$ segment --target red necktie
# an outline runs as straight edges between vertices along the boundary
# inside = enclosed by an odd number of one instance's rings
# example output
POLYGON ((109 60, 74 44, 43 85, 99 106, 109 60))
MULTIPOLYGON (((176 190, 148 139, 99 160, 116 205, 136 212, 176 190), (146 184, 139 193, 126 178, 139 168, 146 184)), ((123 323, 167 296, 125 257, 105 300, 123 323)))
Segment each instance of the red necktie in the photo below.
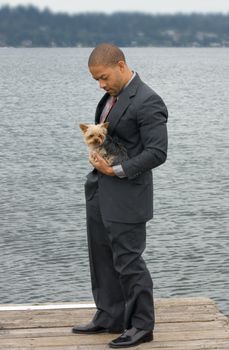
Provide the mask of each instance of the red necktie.
POLYGON ((107 117, 117 100, 117 97, 113 97, 109 99, 106 104, 104 108, 100 117, 100 123, 106 122, 105 121, 107 117))

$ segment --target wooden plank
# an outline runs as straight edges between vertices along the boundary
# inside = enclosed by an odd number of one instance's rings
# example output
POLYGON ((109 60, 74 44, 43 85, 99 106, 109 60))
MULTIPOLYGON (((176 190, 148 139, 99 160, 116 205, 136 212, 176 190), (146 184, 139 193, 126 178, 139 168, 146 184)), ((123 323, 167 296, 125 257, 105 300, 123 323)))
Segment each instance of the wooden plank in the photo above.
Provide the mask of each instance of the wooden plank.
MULTIPOLYGON (((210 350, 214 349, 221 350, 228 350, 228 341, 222 340, 216 340, 218 341, 210 340, 194 340, 190 341, 176 341, 170 342, 158 341, 154 341, 147 343, 142 344, 138 347, 132 347, 131 350, 147 350, 151 349, 156 350, 170 349, 171 350, 210 350)), ((4 347, 0 347, 1 350, 61 350, 101 350, 108 349, 107 344, 103 344, 95 345, 96 344, 88 345, 67 345, 61 346, 56 345, 46 346, 48 345, 40 346, 23 346, 19 344, 19 346, 4 345, 4 347)))
MULTIPOLYGON (((174 350, 228 350, 228 344, 222 345, 220 347, 215 345, 210 345, 206 347, 206 345, 205 344, 194 346, 196 345, 187 345, 186 349, 184 346, 173 348, 175 347, 169 347, 163 348, 154 346, 146 349, 144 343, 143 345, 136 347, 132 347, 129 349, 134 350, 146 350, 150 349, 157 350, 169 349, 174 350)), ((31 348, 25 347, 21 348, 5 348, 0 350, 53 350, 106 350, 111 349, 106 346, 94 346, 90 347, 86 346, 78 346, 62 347, 56 346, 58 347, 37 347, 31 348)))
MULTIPOLYGON (((30 304, 1 304, 0 307, 0 311, 5 309, 6 308, 14 309, 21 308, 29 309, 36 308, 44 310, 42 309, 54 309, 52 308, 58 309, 65 308, 63 309, 70 308, 80 308, 84 307, 89 308, 93 307, 96 305, 91 301, 84 301, 79 303, 80 302, 71 303, 73 302, 55 303, 42 303, 36 304, 38 303, 30 304)), ((156 298, 154 299, 156 308, 158 306, 178 304, 181 305, 192 305, 215 304, 215 303, 212 299, 205 297, 175 297, 171 298, 156 298)))
MULTIPOLYGON (((77 348, 80 350, 107 350, 108 348, 105 344, 104 346, 102 345, 98 345, 100 346, 94 345, 89 345, 83 346, 85 345, 81 345, 77 348)), ((135 347, 130 348, 133 350, 139 349, 138 350, 140 349, 136 347, 135 347)))
POLYGON ((73 315, 77 318, 81 318, 82 316, 86 317, 90 317, 90 316, 95 314, 96 310, 94 309, 68 309, 64 310, 37 310, 17 311, 1 311, 0 313, 0 317, 1 319, 8 318, 17 318, 19 317, 23 319, 24 317, 26 318, 32 316, 37 316, 35 317, 44 316, 50 317, 49 316, 53 317, 61 315, 73 315))
MULTIPOLYGON (((72 315, 64 315, 57 317, 59 318, 54 317, 50 318, 41 315, 39 318, 33 317, 21 319, 18 317, 17 319, 1 320, 0 318, 0 330, 7 329, 30 328, 40 328, 63 327, 71 327, 77 324, 84 324, 88 323, 91 319, 91 317, 85 318, 77 319, 72 315)), ((165 315, 156 315, 156 321, 158 324, 163 323, 168 323, 199 322, 205 322, 218 321, 223 320, 225 323, 227 319, 222 315, 222 316, 215 314, 208 314, 204 313, 200 314, 193 313, 188 314, 182 313, 177 313, 165 315)))
MULTIPOLYGON (((51 337, 36 337, 20 338, 20 340, 17 338, 10 338, 12 339, 4 338, 0 338, 0 347, 9 346, 26 346, 50 346, 57 345, 61 346, 68 345, 92 345, 105 344, 117 336, 113 334, 102 334, 90 336, 88 335, 76 335, 69 332, 66 336, 51 337)), ((165 341, 163 342, 198 340, 206 340, 227 339, 229 345, 229 331, 225 330, 218 330, 214 331, 212 330, 210 331, 204 331, 182 332, 156 333, 155 331, 154 338, 155 341, 165 341)))
POLYGON ((183 305, 181 306, 188 305, 204 305, 215 304, 215 303, 212 299, 204 297, 186 297, 182 298, 182 297, 177 298, 173 297, 175 298, 163 298, 155 299, 155 305, 159 307, 163 306, 172 305, 183 305))
MULTIPOLYGON (((156 323, 155 328, 155 332, 171 332, 184 331, 207 330, 212 330, 221 329, 227 327, 229 323, 219 320, 221 321, 197 322, 188 322, 160 323, 156 323)), ((44 328, 38 327, 40 328, 26 328, 10 329, 0 330, 0 338, 19 337, 34 337, 39 335, 44 336, 63 335, 68 334, 72 327, 60 327, 44 328)))
MULTIPOLYGON (((69 346, 37 346, 30 348, 32 347, 11 347, 13 346, 7 347, 9 346, 4 347, 4 349, 0 347, 1 350, 79 350, 79 346, 77 345, 71 345, 69 346)), ((104 350, 106 346, 104 345, 105 346, 101 345, 103 346, 98 350, 104 350)), ((96 350, 98 349, 93 349, 96 350)))
MULTIPOLYGON (((181 341, 172 341, 168 342, 160 341, 155 341, 148 343, 142 344, 141 346, 131 348, 134 350, 146 350, 150 349, 157 350, 169 349, 174 350, 202 350, 200 349, 209 350, 215 349, 220 350, 228 350, 228 340, 203 340, 181 341)), ((18 345, 20 346, 15 347, 4 345, 4 347, 0 347, 1 350, 9 350, 7 349, 14 350, 101 350, 108 349, 107 345, 101 344, 99 345, 72 345, 74 346, 69 345, 61 346, 57 345, 53 346, 24 346, 18 345)))
POLYGON ((19 311, 38 310, 54 310, 59 309, 57 310, 68 309, 87 309, 91 308, 94 309, 96 304, 92 303, 88 303, 84 302, 86 303, 67 303, 61 304, 57 303, 47 304, 11 304, 9 305, 5 304, 0 305, 0 312, 3 311, 19 311))
POLYGON ((168 342, 162 341, 159 342, 155 341, 149 343, 145 343, 145 344, 141 346, 141 350, 145 350, 159 348, 160 350, 165 349, 179 350, 177 349, 186 350, 200 350, 205 349, 203 350, 212 349, 216 349, 218 350, 225 347, 228 350, 228 340, 212 340, 205 339, 203 340, 179 341, 172 341, 168 342))
MULTIPOLYGON (((107 342, 119 335, 110 334, 88 335, 77 335, 71 333, 71 329, 74 324, 83 324, 88 322, 95 313, 95 309, 80 309, 74 308, 69 304, 72 308, 64 307, 57 309, 55 307, 42 310, 31 310, 25 309, 21 311, 10 309, 10 311, 4 310, 0 311, 0 342, 0 350, 91 350, 108 350, 107 342)), ((131 348, 134 350, 145 350, 149 349, 160 350, 168 349, 175 350, 195 350, 206 349, 229 350, 229 320, 217 308, 215 302, 208 298, 184 298, 160 299, 156 301, 156 325, 154 335, 155 341, 131 348)))
POLYGON ((14 329, 25 328, 23 329, 32 328, 41 328, 62 327, 71 327, 75 325, 76 324, 86 324, 91 320, 91 316, 90 318, 81 318, 80 322, 78 318, 78 320, 74 317, 65 317, 64 315, 56 319, 54 318, 43 317, 39 318, 39 319, 31 317, 30 319, 20 319, 20 318, 8 320, 0 321, 0 330, 9 329, 14 329))
MULTIPOLYGON (((145 344, 140 345, 142 346, 134 347, 129 348, 132 350, 149 350, 147 349, 156 350, 161 350, 165 349, 174 350, 228 350, 228 344, 223 344, 219 345, 211 344, 208 345, 204 343, 205 344, 186 344, 181 346, 171 347, 169 345, 165 347, 160 347, 153 345, 147 348, 145 344)), ((0 348, 0 350, 106 350, 111 349, 106 345, 98 345, 100 346, 95 345, 96 346, 67 346, 61 347, 63 346, 47 347, 35 347, 31 348, 27 347, 16 347, 18 348, 7 347, 3 349, 0 348)))
POLYGON ((216 321, 212 320, 214 321, 204 322, 188 322, 160 323, 156 323, 155 326, 155 331, 158 332, 168 332, 175 331, 173 332, 182 331, 186 331, 205 330, 210 330, 221 329, 228 326, 227 325, 224 321, 216 321))
POLYGON ((186 322, 204 322, 213 321, 217 319, 217 315, 215 314, 205 314, 207 313, 199 314, 194 314, 196 313, 188 314, 179 313, 181 314, 176 313, 178 314, 160 315, 156 315, 157 323, 163 323, 186 322))
POLYGON ((165 333, 156 333, 155 331, 154 338, 156 340, 162 340, 162 339, 167 341, 182 340, 188 340, 209 339, 228 339, 228 345, 229 343, 229 332, 225 329, 220 330, 201 331, 203 330, 196 331, 182 331, 165 333))
MULTIPOLYGON (((78 322, 78 320, 82 321, 82 313, 85 320, 89 319, 94 316, 95 310, 93 309, 68 309, 66 310, 48 310, 34 311, 30 310, 24 311, 0 311, 0 328, 4 328, 7 326, 3 324, 8 322, 12 319, 16 324, 19 319, 23 321, 28 319, 31 321, 36 318, 36 327, 39 320, 41 324, 48 319, 50 320, 50 326, 70 326, 78 322), (58 324, 53 323, 53 319, 62 321, 58 324), (66 323, 66 319, 71 320, 67 325, 66 323), (65 323, 63 324, 62 318, 65 318, 65 323)), ((156 318, 159 314, 160 319, 167 317, 171 319, 171 313, 173 317, 173 315, 188 313, 190 316, 204 313, 211 314, 211 318, 214 313, 218 313, 217 307, 213 304, 201 306, 193 305, 188 306, 186 305, 182 307, 176 304, 173 305, 165 307, 165 310, 159 309, 156 308, 156 318)), ((46 322, 44 326, 47 326, 46 322)))
MULTIPOLYGON (((141 346, 131 347, 132 350, 136 349, 140 350, 157 349, 164 350, 162 349, 185 350, 215 349, 220 350, 228 350, 228 342, 222 341, 216 344, 215 342, 204 341, 198 342, 187 341, 184 343, 183 341, 182 343, 178 342, 176 344, 171 345, 170 341, 166 343, 152 342, 148 344, 141 344, 141 346)), ((4 350, 8 349, 13 350, 67 350, 96 350, 109 349, 108 344, 100 344, 98 345, 80 345, 70 346, 66 345, 62 346, 54 345, 56 346, 22 346, 16 347, 8 346, 0 347, 0 350, 4 350)))
MULTIPOLYGON (((29 328, 36 328, 40 327, 44 328, 59 327, 71 327, 77 324, 84 324, 88 323, 91 319, 91 317, 87 318, 76 319, 74 315, 62 315, 57 318, 55 317, 49 317, 41 315, 39 318, 31 316, 30 318, 26 319, 27 318, 22 319, 18 317, 17 319, 1 320, 0 318, 0 329, 6 329, 29 328)), ((204 313, 200 314, 193 313, 188 314, 180 313, 169 314, 167 315, 156 315, 156 321, 159 325, 161 323, 188 322, 208 322, 218 320, 226 321, 225 317, 214 314, 208 314, 204 313)))
MULTIPOLYGON (((0 338, 21 338, 45 336, 60 336, 69 335, 71 332, 71 327, 55 327, 51 328, 28 328, 0 330, 0 338)), ((226 325, 221 321, 212 321, 208 322, 197 322, 189 323, 191 322, 181 323, 166 323, 156 324, 155 329, 155 333, 174 332, 195 331, 199 331, 200 329, 204 331, 219 330, 223 329, 226 325)))
POLYGON ((175 304, 171 305, 166 305, 168 306, 163 305, 163 306, 155 308, 157 314, 158 313, 164 313, 164 312, 169 313, 178 312, 176 313, 183 312, 191 312, 202 313, 203 311, 206 312, 217 313, 219 312, 217 307, 215 304, 201 305, 182 305, 175 304))
MULTIPOLYGON (((96 308, 86 308, 88 309, 80 308, 62 308, 58 309, 45 309, 33 310, 29 309, 21 310, 6 310, 2 309, 0 312, 1 317, 3 317, 7 315, 7 317, 14 317, 18 315, 25 315, 32 314, 36 315, 45 314, 47 315, 52 314, 64 314, 62 313, 69 314, 73 314, 81 316, 82 314, 83 313, 88 314, 92 314, 96 312, 96 308)), ((185 311, 194 310, 197 312, 202 312, 202 310, 213 310, 219 312, 217 307, 216 304, 206 304, 200 305, 196 304, 188 305, 184 305, 180 304, 180 305, 176 303, 177 304, 173 304, 169 305, 165 304, 159 306, 155 306, 156 311, 161 312, 163 312, 163 310, 167 310, 167 312, 174 312, 176 309, 178 313, 179 310, 185 311)))
MULTIPOLYGON (((66 310, 56 310, 30 311, 32 310, 24 311, 5 311, 0 312, 0 329, 13 328, 47 327, 53 327, 72 326, 79 323, 81 324, 86 323, 93 317, 95 310, 87 309, 70 309, 66 310)), ((188 322, 209 321, 217 319, 228 320, 223 314, 219 313, 215 305, 206 305, 196 307, 192 305, 191 306, 177 307, 179 306, 169 307, 164 310, 156 310, 156 321, 159 323, 166 322, 188 322)))
POLYGON ((0 339, 0 347, 9 346, 15 347, 16 346, 32 347, 37 346, 49 346, 80 345, 100 345, 98 344, 104 345, 113 339, 114 339, 114 335, 106 334, 92 335, 94 336, 76 335, 70 336, 70 333, 69 336, 51 337, 26 338, 21 338, 19 342, 17 338, 13 339, 0 339))

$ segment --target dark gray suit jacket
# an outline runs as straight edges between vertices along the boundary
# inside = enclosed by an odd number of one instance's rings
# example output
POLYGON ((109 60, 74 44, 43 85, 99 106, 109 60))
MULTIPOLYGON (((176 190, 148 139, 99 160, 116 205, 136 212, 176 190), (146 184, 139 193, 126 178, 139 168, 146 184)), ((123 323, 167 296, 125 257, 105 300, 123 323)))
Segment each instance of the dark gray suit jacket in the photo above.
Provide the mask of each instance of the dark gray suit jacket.
MULTIPOLYGON (((120 178, 116 176, 107 176, 99 172, 95 169, 87 175, 87 180, 85 184, 85 189, 86 199, 90 201, 98 187, 99 199, 101 212, 104 219, 112 221, 130 223, 145 222, 153 217, 153 192, 152 169, 165 162, 167 154, 167 128, 166 126, 168 114, 167 109, 162 99, 136 75, 131 82, 121 93, 118 100, 108 116, 109 125, 108 132, 112 137, 116 136, 126 148, 130 159, 121 163, 127 178, 120 178)), ((95 124, 99 123, 99 119, 109 94, 105 94, 97 106, 95 118, 95 124)))

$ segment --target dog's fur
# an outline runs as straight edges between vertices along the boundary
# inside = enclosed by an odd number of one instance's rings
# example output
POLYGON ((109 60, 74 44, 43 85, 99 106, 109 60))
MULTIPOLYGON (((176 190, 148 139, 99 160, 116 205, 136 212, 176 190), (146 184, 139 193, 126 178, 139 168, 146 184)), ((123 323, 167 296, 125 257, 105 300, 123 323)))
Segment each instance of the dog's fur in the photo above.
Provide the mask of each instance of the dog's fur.
POLYGON ((99 155, 105 159, 107 163, 111 166, 119 164, 123 161, 128 159, 127 151, 123 145, 112 137, 108 135, 107 131, 109 123, 105 122, 97 125, 91 124, 80 124, 80 127, 83 132, 85 141, 88 146, 90 151, 96 151, 99 155))

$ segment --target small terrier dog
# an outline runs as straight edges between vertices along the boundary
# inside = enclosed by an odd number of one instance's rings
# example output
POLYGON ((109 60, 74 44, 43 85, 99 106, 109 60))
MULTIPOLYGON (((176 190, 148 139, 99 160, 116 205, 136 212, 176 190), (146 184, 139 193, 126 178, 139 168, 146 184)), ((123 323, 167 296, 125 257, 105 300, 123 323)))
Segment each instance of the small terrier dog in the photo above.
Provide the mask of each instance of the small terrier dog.
POLYGON ((83 131, 85 143, 87 144, 90 151, 94 151, 98 153, 102 157, 106 160, 107 163, 111 166, 119 164, 123 161, 128 159, 127 151, 123 145, 114 138, 108 135, 107 131, 109 122, 98 124, 81 124, 79 125, 82 131, 83 131))

